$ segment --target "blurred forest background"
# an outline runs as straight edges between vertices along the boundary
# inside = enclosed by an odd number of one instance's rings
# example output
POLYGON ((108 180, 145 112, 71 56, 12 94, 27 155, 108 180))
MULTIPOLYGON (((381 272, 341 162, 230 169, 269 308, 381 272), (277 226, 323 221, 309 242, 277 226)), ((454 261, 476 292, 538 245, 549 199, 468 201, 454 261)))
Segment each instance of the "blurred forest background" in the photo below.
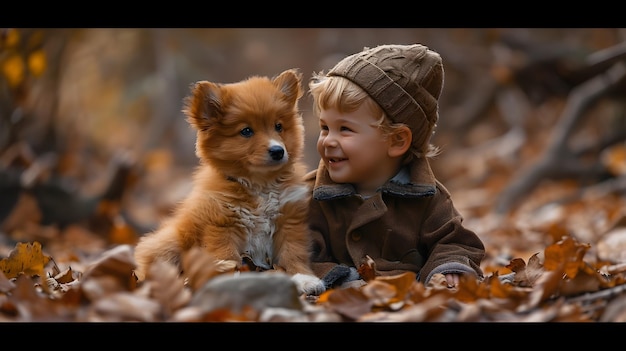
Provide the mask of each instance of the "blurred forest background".
MULTIPOLYGON (((493 213, 506 214, 545 177, 557 175, 593 183, 607 177, 606 166, 599 163, 601 151, 624 137, 624 92, 606 83, 596 95, 607 98, 585 110, 569 127, 559 123, 572 90, 624 60, 626 29, 457 28, 445 29, 340 28, 243 28, 197 29, 131 28, 16 29, 2 29, 0 40, 0 149, 2 177, 2 219, 9 215, 24 189, 38 190, 39 207, 44 206, 44 222, 66 224, 90 216, 99 201, 87 201, 94 197, 124 198, 124 214, 137 231, 149 230, 189 189, 189 173, 198 164, 194 152, 195 135, 182 116, 182 101, 195 81, 235 82, 256 74, 272 76, 292 67, 302 71, 304 89, 312 73, 331 68, 338 60, 361 49, 387 43, 421 43, 440 53, 444 58, 445 84, 440 103, 440 120, 433 142, 444 151, 433 164, 438 177, 450 188, 467 218, 493 213), (528 177, 519 177, 523 165, 537 163, 552 143, 557 156, 552 168, 528 177), (593 161, 577 164, 569 162, 573 153, 584 154, 593 161), (567 143, 585 149, 566 152, 567 143), (486 184, 495 187, 489 192, 482 190, 486 184)), ((315 148, 318 126, 311 112, 311 98, 306 94, 300 103, 307 133, 306 160, 312 170, 319 160, 315 148)))
MULTIPOLYGON (((191 173, 198 163, 194 152, 195 134, 182 116, 182 103, 192 84, 200 79, 228 84, 255 75, 275 75, 286 69, 297 68, 303 73, 303 88, 308 91, 308 80, 313 72, 326 71, 345 56, 381 44, 424 44, 443 55, 446 82, 440 101, 440 120, 432 141, 443 150, 431 163, 437 177, 447 186, 468 227, 476 231, 486 244, 488 254, 483 264, 485 273, 510 273, 509 259, 520 257, 526 259, 567 235, 591 246, 584 259, 613 266, 612 274, 620 274, 626 261, 626 28, 174 28, 5 28, 0 30, 0 257, 7 257, 18 242, 38 242, 60 267, 71 264, 75 271, 81 271, 87 262, 109 248, 124 244, 133 245, 140 236, 153 229, 191 189, 191 173)), ((319 127, 311 111, 312 101, 307 94, 299 101, 306 128, 306 163, 314 170, 319 160, 315 147, 319 127)))

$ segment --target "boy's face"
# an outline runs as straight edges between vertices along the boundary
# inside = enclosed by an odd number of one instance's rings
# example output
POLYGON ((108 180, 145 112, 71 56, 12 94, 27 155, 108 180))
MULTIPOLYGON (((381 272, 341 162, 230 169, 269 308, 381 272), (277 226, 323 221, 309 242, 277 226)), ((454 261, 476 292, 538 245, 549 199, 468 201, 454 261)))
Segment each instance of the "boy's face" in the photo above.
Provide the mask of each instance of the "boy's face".
POLYGON ((317 143, 317 149, 326 166, 333 181, 339 183, 352 183, 360 194, 368 195, 374 193, 378 187, 382 185, 397 172, 398 160, 388 155, 389 144, 382 132, 376 125, 376 121, 379 116, 373 116, 363 103, 358 110, 348 113, 341 113, 335 109, 321 110, 319 117, 321 131, 317 143))

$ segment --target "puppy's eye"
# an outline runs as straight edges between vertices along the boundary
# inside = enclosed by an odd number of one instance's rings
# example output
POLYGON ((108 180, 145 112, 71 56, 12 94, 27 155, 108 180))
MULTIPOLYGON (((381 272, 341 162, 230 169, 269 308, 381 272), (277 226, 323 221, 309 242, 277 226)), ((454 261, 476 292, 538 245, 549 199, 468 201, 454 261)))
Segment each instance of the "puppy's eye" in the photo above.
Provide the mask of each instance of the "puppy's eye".
POLYGON ((281 123, 276 123, 275 125, 275 129, 277 132, 281 132, 283 131, 283 127, 281 123))
POLYGON ((251 137, 254 133, 252 129, 248 127, 246 127, 240 131, 240 135, 247 138, 251 137))

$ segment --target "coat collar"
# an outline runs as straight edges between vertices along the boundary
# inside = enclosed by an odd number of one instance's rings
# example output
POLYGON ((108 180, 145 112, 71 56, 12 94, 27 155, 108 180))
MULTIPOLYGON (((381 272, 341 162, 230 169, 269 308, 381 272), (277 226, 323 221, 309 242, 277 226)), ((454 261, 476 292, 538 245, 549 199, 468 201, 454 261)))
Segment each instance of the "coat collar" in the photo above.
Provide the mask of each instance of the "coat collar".
MULTIPOLYGON (((435 195, 436 181, 428 161, 426 158, 419 158, 410 164, 404 167, 391 179, 381 186, 380 191, 387 194, 400 197, 425 197, 435 195)), ((329 200, 347 197, 356 194, 354 187, 350 184, 342 184, 333 182, 322 160, 321 159, 316 174, 316 178, 313 193, 313 197, 317 200, 329 200)))

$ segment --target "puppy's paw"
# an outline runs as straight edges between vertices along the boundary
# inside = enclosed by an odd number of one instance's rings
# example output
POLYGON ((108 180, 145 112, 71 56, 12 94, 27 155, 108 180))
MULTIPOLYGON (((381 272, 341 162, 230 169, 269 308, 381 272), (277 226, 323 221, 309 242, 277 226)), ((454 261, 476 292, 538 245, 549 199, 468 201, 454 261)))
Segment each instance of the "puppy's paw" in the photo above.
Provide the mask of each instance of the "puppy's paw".
POLYGON ((297 273, 290 278, 294 281, 300 294, 313 295, 319 295, 326 290, 325 286, 322 280, 315 276, 301 273, 297 273))

